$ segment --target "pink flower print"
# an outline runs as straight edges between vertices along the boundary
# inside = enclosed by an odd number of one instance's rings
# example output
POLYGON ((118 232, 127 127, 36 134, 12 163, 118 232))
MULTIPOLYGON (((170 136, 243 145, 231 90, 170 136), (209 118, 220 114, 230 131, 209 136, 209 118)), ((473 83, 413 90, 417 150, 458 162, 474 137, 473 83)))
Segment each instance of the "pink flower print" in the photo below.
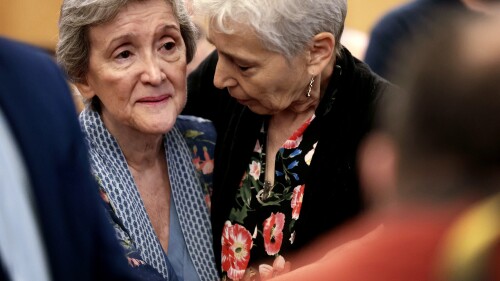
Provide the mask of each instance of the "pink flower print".
POLYGON ((255 146, 255 147, 253 151, 254 152, 261 153, 262 151, 262 147, 258 139, 255 146))
POLYGON ((260 264, 258 268, 259 272, 260 280, 262 280, 264 281, 269 279, 273 277, 273 268, 271 265, 265 264, 260 264))
POLYGON ((197 171, 200 171, 201 170, 201 166, 200 164, 201 160, 200 157, 196 157, 195 159, 194 157, 192 161, 197 171))
POLYGON ((214 163, 213 159, 211 159, 210 155, 209 155, 207 147, 204 146, 203 148, 205 161, 201 164, 201 167, 202 173, 205 175, 213 173, 214 163))
POLYGON ((211 198, 209 194, 207 194, 204 196, 204 200, 206 204, 209 211, 211 210, 211 198))
POLYGON ((249 231, 242 226, 237 224, 233 225, 228 221, 226 221, 223 231, 222 242, 222 270, 227 273, 228 277, 233 280, 239 280, 243 278, 250 258, 250 250, 253 245, 252 237, 249 231))
POLYGON ((286 140, 283 146, 284 148, 288 149, 292 149, 297 148, 300 144, 302 140, 302 135, 298 136, 295 136, 295 133, 290 139, 286 140))
MULTIPOLYGON (((201 165, 200 167, 201 161, 201 160, 199 156, 198 157, 194 157, 192 160, 193 163, 197 171, 200 171, 201 169, 201 165)), ((197 151, 198 151, 196 144, 194 147, 193 145, 193 156, 195 156, 197 155, 197 151)))
POLYGON ((104 192, 104 189, 100 188, 99 188, 99 193, 101 198, 105 203, 109 204, 110 202, 109 198, 105 190, 104 192))
POLYGON ((144 265, 145 263, 144 261, 134 258, 127 257, 128 262, 131 267, 137 267, 141 265, 144 265))
POLYGON ((283 238, 283 230, 285 219, 285 215, 279 212, 275 214, 272 212, 270 217, 265 220, 263 224, 263 230, 264 244, 265 250, 268 255, 274 255, 278 253, 281 247, 283 238))
POLYGON ((273 269, 278 273, 284 273, 285 270, 290 269, 289 264, 290 266, 290 262, 286 262, 283 256, 279 255, 277 255, 273 263, 273 269))
POLYGON ((290 271, 291 266, 291 262, 286 262, 282 255, 278 255, 275 259, 272 266, 267 264, 263 264, 259 265, 259 273, 260 279, 261 281, 265 281, 272 278, 280 275, 290 271))
POLYGON ((294 188, 292 197, 291 201, 292 215, 292 219, 297 220, 299 217, 303 199, 305 185, 299 185, 294 188))
POLYGON ((256 161, 252 161, 252 163, 250 165, 250 169, 249 174, 256 180, 258 180, 260 176, 261 170, 261 163, 256 161))

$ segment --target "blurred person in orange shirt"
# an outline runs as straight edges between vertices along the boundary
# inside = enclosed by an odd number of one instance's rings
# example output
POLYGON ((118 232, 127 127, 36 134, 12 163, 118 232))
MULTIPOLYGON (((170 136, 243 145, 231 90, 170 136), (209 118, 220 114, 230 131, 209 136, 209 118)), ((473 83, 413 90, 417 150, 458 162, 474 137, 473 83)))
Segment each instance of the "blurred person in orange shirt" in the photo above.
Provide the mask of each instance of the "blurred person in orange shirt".
POLYGON ((273 281, 318 280, 500 280, 500 145, 500 37, 496 36, 500 23, 498 19, 471 19, 461 13, 435 27, 432 33, 420 38, 421 43, 409 49, 413 55, 395 79, 401 87, 400 91, 388 96, 381 109, 378 127, 365 140, 359 153, 361 182, 375 210, 337 232, 332 233, 296 258, 302 267, 273 279, 273 281), (324 256, 317 261, 317 249, 323 249, 324 256))

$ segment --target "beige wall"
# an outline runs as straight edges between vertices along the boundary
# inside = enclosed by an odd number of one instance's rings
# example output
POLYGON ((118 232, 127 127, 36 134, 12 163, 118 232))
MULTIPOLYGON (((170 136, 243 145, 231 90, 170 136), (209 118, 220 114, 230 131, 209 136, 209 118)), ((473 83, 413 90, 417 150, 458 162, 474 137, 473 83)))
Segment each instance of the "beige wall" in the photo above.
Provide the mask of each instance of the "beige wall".
POLYGON ((364 32, 369 32, 373 24, 385 13, 389 10, 397 6, 409 1, 410 0, 348 0, 348 12, 346 22, 346 26, 354 28, 364 32))
MULTIPOLYGON (((0 34, 38 45, 45 48, 53 49, 57 40, 57 22, 61 0, 0 0, 0 34)), ((401 3, 406 2, 405 0, 348 0, 349 10, 346 25, 350 27, 358 29, 365 32, 369 31, 373 23, 385 12, 389 9, 401 3)))
POLYGON ((57 40, 57 22, 61 0, 0 0, 0 34, 6 36, 12 37, 20 40, 29 42, 43 47, 53 49, 57 40))

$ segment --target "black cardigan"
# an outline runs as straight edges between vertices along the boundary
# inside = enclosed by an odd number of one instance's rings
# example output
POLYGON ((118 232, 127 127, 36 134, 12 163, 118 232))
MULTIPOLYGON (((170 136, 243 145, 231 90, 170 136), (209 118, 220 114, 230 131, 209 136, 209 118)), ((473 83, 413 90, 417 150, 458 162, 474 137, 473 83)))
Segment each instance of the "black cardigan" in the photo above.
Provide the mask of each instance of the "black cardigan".
MULTIPOLYGON (((321 134, 311 163, 309 177, 305 179, 306 188, 300 218, 295 225, 297 234, 293 247, 297 250, 320 235, 360 213, 364 206, 361 191, 358 183, 356 167, 356 158, 357 148, 362 138, 369 130, 373 120, 374 106, 381 93, 388 89, 389 83, 370 71, 366 65, 352 56, 347 50, 343 48, 341 56, 337 58, 335 69, 325 94, 316 111, 316 116, 320 118, 321 134)), ((218 55, 214 52, 188 77, 188 100, 183 114, 197 115, 213 121, 217 131, 217 141, 215 151, 212 204, 212 211, 211 215, 216 262, 220 271, 221 240, 223 227, 234 201, 235 195, 254 148, 259 131, 266 116, 259 116, 230 97, 227 89, 218 89, 214 87, 213 80, 218 55)))

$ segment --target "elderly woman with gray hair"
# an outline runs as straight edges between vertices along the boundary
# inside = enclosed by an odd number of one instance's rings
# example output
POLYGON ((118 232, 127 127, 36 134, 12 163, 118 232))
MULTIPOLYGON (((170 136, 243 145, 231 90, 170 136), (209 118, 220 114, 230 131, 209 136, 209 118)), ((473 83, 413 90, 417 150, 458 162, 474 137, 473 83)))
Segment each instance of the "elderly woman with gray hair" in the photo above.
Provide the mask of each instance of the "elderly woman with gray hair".
POLYGON ((89 105, 80 114, 81 124, 89 146, 92 171, 100 186, 101 195, 131 265, 144 280, 203 280, 210 281, 218 279, 212 247, 212 240, 208 209, 202 184, 182 132, 187 131, 210 138, 210 126, 198 120, 177 118, 186 103, 186 64, 192 59, 195 48, 194 29, 181 0, 63 0, 59 24, 60 34, 56 57, 89 105))
POLYGON ((217 49, 188 77, 188 102, 184 113, 202 116, 213 121, 217 131, 217 144, 215 153, 214 186, 211 215, 216 261, 224 278, 236 280, 259 279, 263 280, 286 270, 291 265, 287 262, 292 251, 299 249, 327 231, 331 230, 360 213, 364 206, 356 170, 356 150, 362 138, 371 127, 374 104, 390 84, 372 73, 367 66, 353 56, 340 44, 347 8, 346 0, 193 0, 195 13, 208 21, 208 39, 217 49))

